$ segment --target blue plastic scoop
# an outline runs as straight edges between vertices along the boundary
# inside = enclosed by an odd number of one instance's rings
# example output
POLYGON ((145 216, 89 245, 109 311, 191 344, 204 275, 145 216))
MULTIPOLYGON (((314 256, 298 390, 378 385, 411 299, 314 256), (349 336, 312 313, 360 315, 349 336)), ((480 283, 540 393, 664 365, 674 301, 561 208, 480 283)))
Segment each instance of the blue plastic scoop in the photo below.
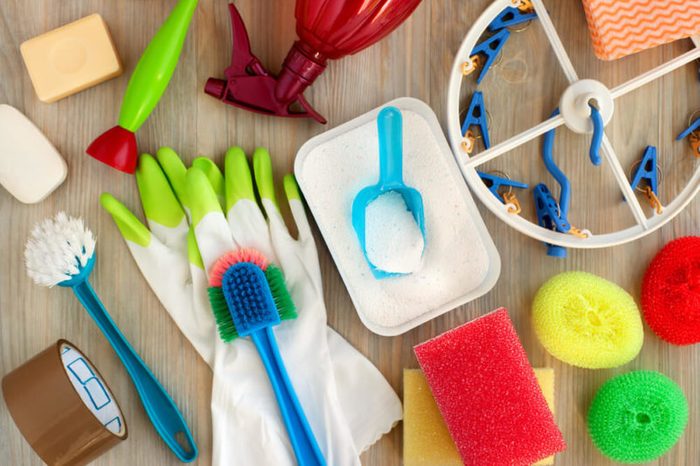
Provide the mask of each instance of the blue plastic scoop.
POLYGON ((404 184, 402 173, 402 117, 399 109, 390 106, 381 110, 377 118, 380 168, 379 180, 376 185, 366 187, 357 194, 352 204, 352 223, 358 237, 363 252, 373 274, 378 279, 406 274, 387 271, 378 268, 370 260, 367 254, 366 243, 366 208, 381 195, 393 192, 400 194, 418 226, 425 243, 425 232, 424 213, 422 197, 419 191, 404 184))

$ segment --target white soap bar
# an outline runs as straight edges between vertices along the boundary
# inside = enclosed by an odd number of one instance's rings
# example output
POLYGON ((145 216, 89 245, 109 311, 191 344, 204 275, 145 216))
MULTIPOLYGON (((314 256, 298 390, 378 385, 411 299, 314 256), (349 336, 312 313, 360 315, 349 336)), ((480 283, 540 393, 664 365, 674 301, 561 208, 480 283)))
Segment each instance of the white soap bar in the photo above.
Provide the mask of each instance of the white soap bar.
POLYGON ((377 268, 386 272, 406 274, 411 273, 418 269, 421 265, 424 246, 424 240, 420 229, 413 215, 408 209, 402 195, 395 190, 381 195, 366 206, 365 217, 365 243, 368 260, 377 268))
POLYGON ((51 143, 30 120, 14 107, 4 104, 0 104, 0 184, 21 202, 31 204, 43 200, 65 180, 67 173, 67 167, 65 161, 51 143))

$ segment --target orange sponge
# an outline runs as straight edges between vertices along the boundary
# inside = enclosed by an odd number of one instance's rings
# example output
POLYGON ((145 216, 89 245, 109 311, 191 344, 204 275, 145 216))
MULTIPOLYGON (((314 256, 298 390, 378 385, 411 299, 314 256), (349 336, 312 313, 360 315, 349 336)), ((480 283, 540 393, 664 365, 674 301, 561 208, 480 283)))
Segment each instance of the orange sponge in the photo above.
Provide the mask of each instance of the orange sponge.
POLYGON ((583 0, 584 9, 590 30, 596 56, 604 60, 612 60, 663 44, 696 34, 700 31, 700 0, 583 0))
MULTIPOLYGON (((404 409, 403 422, 403 466, 459 466, 463 464, 454 443, 451 438, 423 374, 420 369, 404 369, 403 378, 404 409)), ((534 368, 536 377, 549 408, 554 414, 554 370, 550 368, 534 368)), ((550 465, 554 464, 554 456, 550 456, 534 464, 538 466, 550 465)))

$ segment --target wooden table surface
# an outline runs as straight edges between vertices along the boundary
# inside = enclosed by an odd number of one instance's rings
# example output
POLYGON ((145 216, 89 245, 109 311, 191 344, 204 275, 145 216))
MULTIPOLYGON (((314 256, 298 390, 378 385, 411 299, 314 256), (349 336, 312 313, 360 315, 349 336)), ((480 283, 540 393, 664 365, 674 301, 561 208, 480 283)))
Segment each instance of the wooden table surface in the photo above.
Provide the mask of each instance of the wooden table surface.
MULTIPOLYGON (((0 5, 0 101, 17 107, 38 125, 64 156, 70 166, 67 182, 42 204, 23 205, 0 189, 0 373, 5 374, 59 338, 68 338, 88 354, 108 380, 128 420, 130 439, 95 462, 101 465, 153 465, 178 464, 155 435, 117 358, 69 290, 38 288, 25 275, 22 252, 27 233, 35 222, 60 210, 82 216, 97 235, 99 256, 92 281, 117 323, 182 408, 200 446, 199 465, 211 463, 210 391, 212 374, 162 308, 140 274, 109 216, 98 206, 98 195, 106 189, 139 212, 135 180, 85 156, 84 149, 95 136, 115 123, 125 85, 143 48, 175 2, 171 0, 78 0, 58 2, 39 0, 4 0, 0 5), (53 104, 38 102, 20 56, 19 44, 28 38, 98 11, 108 24, 125 67, 124 75, 53 104)), ((490 0, 436 0, 423 2, 412 17, 388 39, 356 55, 333 63, 305 97, 330 121, 325 127, 310 121, 268 118, 225 106, 201 92, 208 76, 221 76, 230 59, 230 28, 224 0, 201 0, 175 76, 156 110, 137 135, 141 150, 152 152, 163 144, 177 149, 188 160, 203 153, 220 162, 227 147, 238 144, 248 151, 260 145, 270 148, 277 177, 291 170, 296 151, 307 139, 399 96, 412 96, 428 102, 445 125, 447 76, 455 53, 467 29, 490 0)), ((374 362, 401 395, 403 367, 417 367, 412 346, 502 305, 508 308, 533 366, 551 366, 556 370, 557 421, 568 443, 568 450, 557 457, 556 465, 611 465, 595 448, 586 432, 585 413, 595 391, 610 376, 640 368, 659 370, 681 384, 691 406, 687 432, 673 450, 653 465, 700 465, 700 346, 677 347, 661 342, 647 327, 642 354, 622 368, 595 371, 576 369, 548 356, 536 339, 530 325, 530 303, 538 287, 551 275, 565 270, 584 270, 606 277, 630 291, 638 301, 643 271, 657 250, 675 237, 700 233, 700 203, 695 199, 686 210, 658 231, 630 244, 599 250, 571 250, 565 261, 547 257, 541 244, 516 232, 479 206, 502 257, 502 273, 497 285, 489 294, 401 336, 387 339, 370 333, 359 320, 321 237, 317 234, 329 323, 374 362)), ((618 101, 608 133, 626 167, 639 158, 646 144, 659 145, 664 173, 661 200, 673 198, 698 164, 684 143, 671 142, 693 111, 700 108, 696 64, 692 64, 618 101)), ((492 74, 482 86, 491 113, 493 138, 498 141, 545 118, 555 106, 566 83, 537 23, 512 37, 492 74)), ((605 167, 593 168, 586 158, 588 139, 559 130, 555 151, 575 187, 571 222, 596 232, 617 230, 633 221, 605 167)), ((612 63, 600 62, 593 56, 580 0, 550 0, 545 2, 580 75, 616 85, 690 48, 690 41, 681 41, 612 63)), ((254 52, 276 72, 294 38, 294 1, 237 1, 249 31, 254 52)), ((0 451, 5 465, 41 464, 12 422, 3 401, 0 411, 0 451)), ((505 169, 515 177, 534 183, 544 178, 538 140, 494 162, 489 168, 505 169)), ((400 424, 362 456, 364 465, 401 465, 402 429, 400 424)), ((532 218, 530 194, 521 193, 526 217, 532 218)))

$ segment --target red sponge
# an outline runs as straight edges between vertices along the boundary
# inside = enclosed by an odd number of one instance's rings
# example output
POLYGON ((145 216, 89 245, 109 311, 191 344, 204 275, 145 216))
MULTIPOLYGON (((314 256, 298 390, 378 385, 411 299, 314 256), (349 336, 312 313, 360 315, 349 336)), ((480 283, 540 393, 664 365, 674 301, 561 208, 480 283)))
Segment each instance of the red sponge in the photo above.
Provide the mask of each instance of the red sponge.
POLYGON ((644 317, 648 325, 661 339, 676 345, 687 345, 700 342, 700 236, 690 236, 677 239, 669 243, 655 256, 645 274, 642 289, 642 305, 644 317))
POLYGON ((494 312, 456 328, 415 347, 414 351, 443 417, 465 465, 528 465, 567 448, 556 424, 506 310, 502 308, 494 312))

